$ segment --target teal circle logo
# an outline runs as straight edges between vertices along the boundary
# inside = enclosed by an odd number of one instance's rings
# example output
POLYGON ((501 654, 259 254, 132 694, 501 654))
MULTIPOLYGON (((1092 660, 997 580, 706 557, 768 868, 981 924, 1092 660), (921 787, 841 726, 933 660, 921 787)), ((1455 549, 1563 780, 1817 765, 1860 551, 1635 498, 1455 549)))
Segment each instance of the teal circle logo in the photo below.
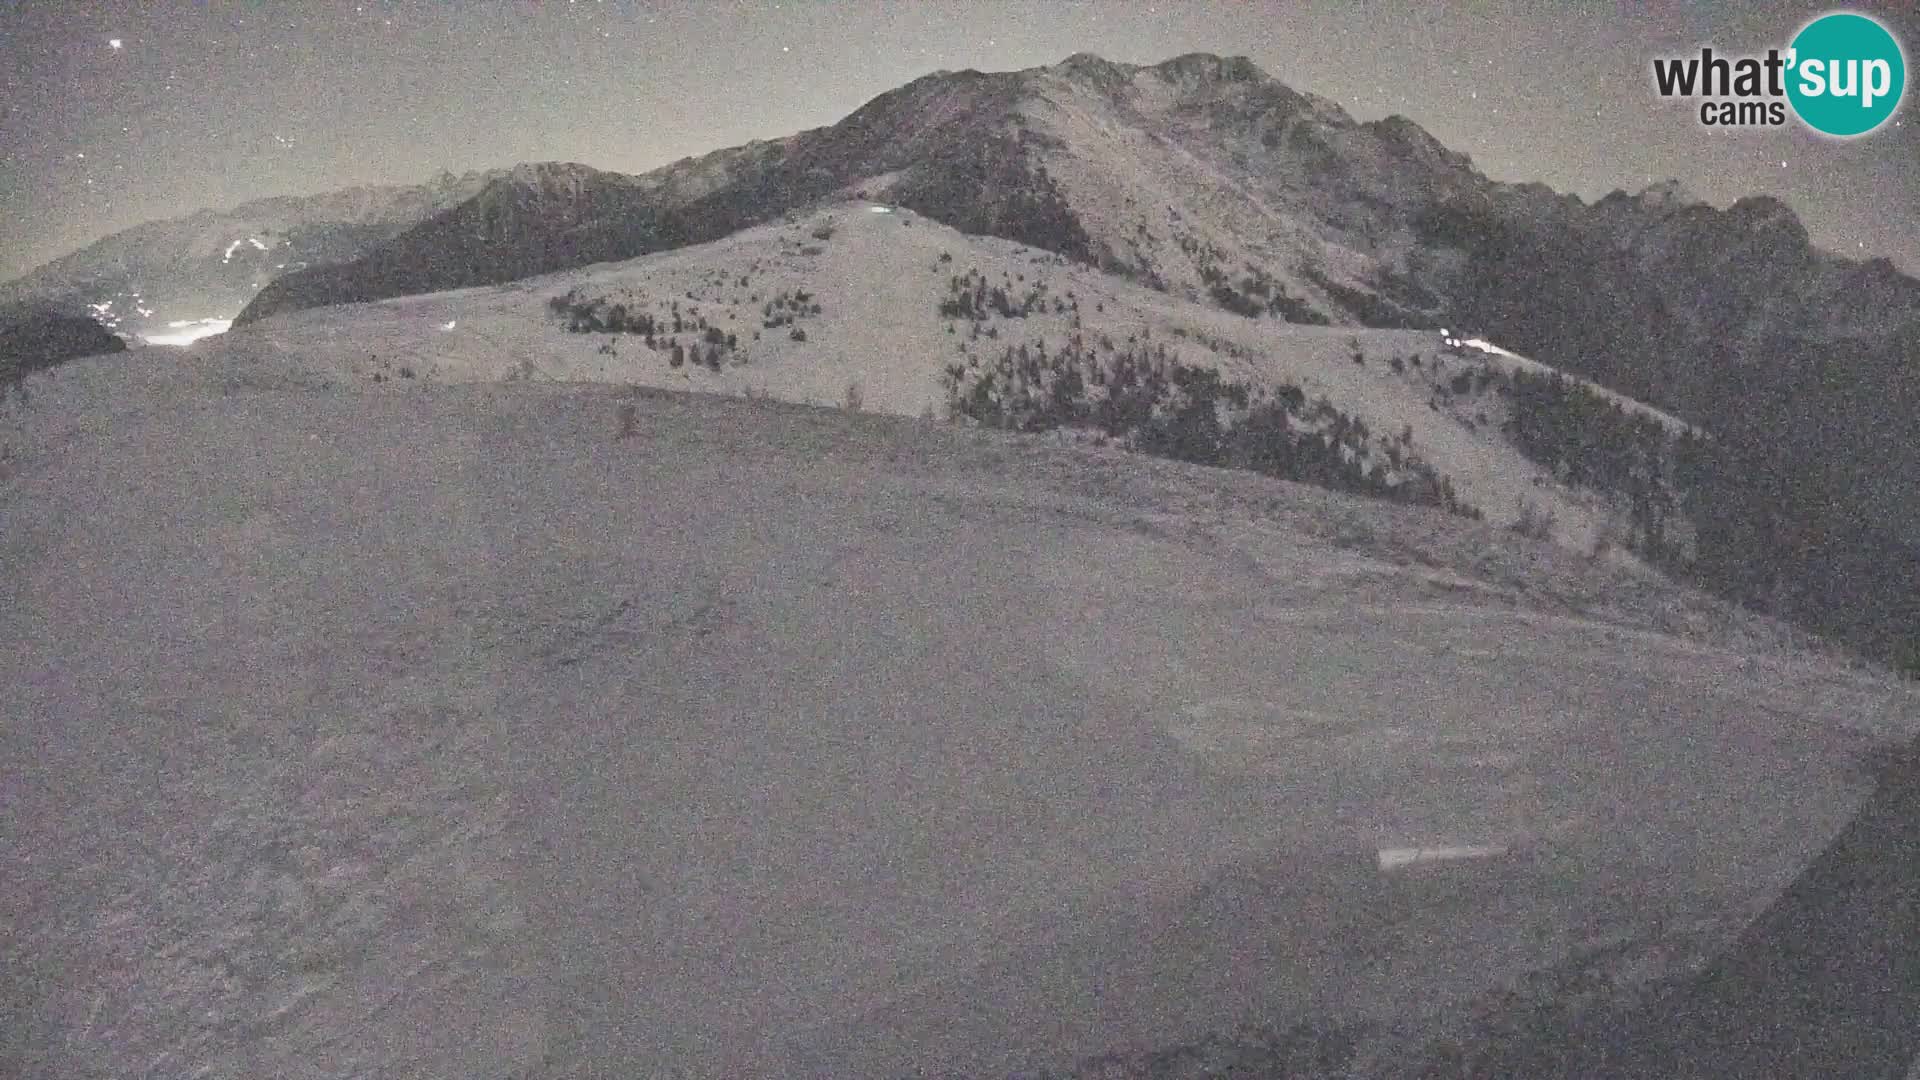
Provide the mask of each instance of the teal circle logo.
POLYGON ((1842 11, 1817 18, 1802 29, 1790 45, 1787 95, 1797 115, 1814 130, 1835 137, 1850 137, 1869 133, 1883 124, 1896 112, 1905 90, 1905 58, 1898 40, 1874 18, 1842 11))

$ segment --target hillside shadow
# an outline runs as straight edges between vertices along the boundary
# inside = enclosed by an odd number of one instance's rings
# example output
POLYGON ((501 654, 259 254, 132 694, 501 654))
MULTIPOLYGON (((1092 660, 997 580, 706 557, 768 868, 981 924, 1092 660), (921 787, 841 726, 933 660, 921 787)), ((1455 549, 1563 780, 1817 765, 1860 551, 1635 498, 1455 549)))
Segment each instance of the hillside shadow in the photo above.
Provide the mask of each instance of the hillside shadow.
POLYGON ((1649 988, 1630 1002, 1605 1003, 1570 1018, 1549 1003, 1471 1053, 1450 1053, 1420 1074, 1428 1080, 1507 1077, 1565 1078, 1854 1078, 1905 1078, 1920 1047, 1920 867, 1920 744, 1885 756, 1876 766, 1877 786, 1853 820, 1784 892, 1699 973, 1649 988))

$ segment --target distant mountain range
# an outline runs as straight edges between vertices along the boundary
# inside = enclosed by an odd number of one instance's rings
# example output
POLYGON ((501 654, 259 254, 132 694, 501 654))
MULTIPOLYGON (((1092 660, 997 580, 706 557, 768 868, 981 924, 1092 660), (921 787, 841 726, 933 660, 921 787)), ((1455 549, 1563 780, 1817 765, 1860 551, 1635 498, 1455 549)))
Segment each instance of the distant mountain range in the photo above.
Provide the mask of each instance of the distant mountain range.
MULTIPOLYGON (((1773 400, 1786 424, 1867 410, 1880 422, 1842 426, 1897 431, 1915 415, 1920 284, 1883 259, 1861 262, 1815 250, 1791 209, 1763 196, 1715 210, 1670 183, 1588 204, 1540 185, 1495 183, 1404 117, 1359 124, 1332 102, 1282 86, 1245 59, 1190 54, 1147 68, 1080 54, 1052 67, 1007 73, 936 73, 883 95, 834 126, 717 152, 633 178, 576 165, 524 166, 489 178, 474 196, 343 263, 283 275, 249 304, 241 322, 290 309, 487 283, 711 240, 828 197, 864 191, 962 230, 1027 242, 1191 298, 1292 321, 1403 327, 1462 327, 1713 427, 1727 427, 1729 402, 1773 400), (1808 358, 1834 346, 1847 377, 1808 358)), ((1875 525, 1911 532, 1920 522, 1891 493, 1875 525)), ((1875 437, 1876 449, 1920 468, 1920 438, 1894 449, 1875 437)))
POLYGON ((637 177, 555 162, 440 179, 433 184, 265 203, 124 232, 10 286, 16 295, 115 299, 153 311, 156 294, 229 310, 271 274, 237 318, 241 325, 303 309, 496 283, 715 240, 830 200, 866 195, 960 230, 1029 244, 1182 298, 1262 320, 1468 331, 1683 416, 1716 436, 1728 462, 1690 506, 1713 554, 1703 557, 1715 585, 1883 649, 1902 650, 1920 619, 1920 496, 1908 480, 1920 467, 1920 284, 1884 260, 1856 261, 1817 250, 1788 206, 1759 196, 1716 210, 1669 183, 1588 203, 1538 184, 1496 183, 1405 117, 1359 123, 1333 102, 1281 85, 1245 58, 1194 54, 1143 67, 1077 54, 1054 66, 1009 73, 938 72, 881 95, 837 124, 679 162, 637 177))
POLYGON ((353 260, 410 228, 473 197, 501 172, 472 172, 462 176, 445 174, 424 184, 404 186, 362 186, 310 196, 265 198, 225 211, 202 211, 186 217, 150 223, 117 233, 0 286, 0 303, 35 303, 94 318, 109 329, 133 339, 165 335, 193 322, 231 320, 272 278, 310 266, 353 260))

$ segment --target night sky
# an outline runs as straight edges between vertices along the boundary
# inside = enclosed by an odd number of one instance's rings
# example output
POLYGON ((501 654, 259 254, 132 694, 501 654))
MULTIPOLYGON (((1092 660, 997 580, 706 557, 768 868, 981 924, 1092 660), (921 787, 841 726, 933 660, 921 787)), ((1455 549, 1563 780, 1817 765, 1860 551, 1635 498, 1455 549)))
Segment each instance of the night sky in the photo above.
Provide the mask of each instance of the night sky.
MULTIPOLYGON (((686 3, 176 3, 117 0, 0 0, 0 279, 133 224, 270 195, 310 193, 357 183, 416 183, 436 173, 563 159, 634 173, 709 150, 834 122, 877 94, 937 69, 1007 70, 1049 64, 1080 50, 1141 64, 1196 50, 1249 56, 1282 82, 1338 100, 1361 121, 1402 112, 1500 180, 1539 180, 1590 199, 1672 177, 1719 206, 1750 192, 1780 195, 1806 220, 1818 244, 1855 255, 1887 255, 1909 273, 1920 273, 1920 120, 1914 71, 1898 124, 1849 143, 1824 140, 1800 126, 1727 132, 1701 128, 1687 102, 1662 102, 1652 90, 1651 59, 1712 46, 1739 56, 1786 44, 1803 21, 1831 7, 1804 3, 1636 3, 1613 15, 1597 3, 1234 3, 1012 2, 686 3)), ((1913 56, 1920 52, 1920 17, 1902 0, 1851 5, 1888 23, 1913 56)))

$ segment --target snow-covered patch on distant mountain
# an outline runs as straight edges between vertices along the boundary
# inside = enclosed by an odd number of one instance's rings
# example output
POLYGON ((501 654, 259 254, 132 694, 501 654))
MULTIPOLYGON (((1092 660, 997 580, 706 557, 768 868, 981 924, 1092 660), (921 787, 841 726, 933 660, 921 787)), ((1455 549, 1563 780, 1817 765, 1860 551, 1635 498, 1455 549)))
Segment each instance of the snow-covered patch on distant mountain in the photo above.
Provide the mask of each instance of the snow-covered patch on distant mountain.
POLYGON ((178 320, 170 322, 165 332, 144 334, 140 340, 146 344, 168 346, 185 346, 205 338, 226 332, 231 326, 232 319, 201 319, 197 320, 178 320))
POLYGON ((232 241, 223 252, 221 261, 223 265, 231 263, 234 253, 244 246, 250 244, 254 249, 264 252, 269 250, 269 246, 257 237, 250 236, 232 241))
POLYGON ((496 174, 475 172, 462 176, 445 175, 421 185, 351 188, 306 197, 279 197, 148 224, 117 233, 0 286, 0 303, 39 302, 90 314, 130 341, 180 337, 178 323, 231 320, 263 285, 279 274, 318 263, 346 260, 465 199, 496 174))

